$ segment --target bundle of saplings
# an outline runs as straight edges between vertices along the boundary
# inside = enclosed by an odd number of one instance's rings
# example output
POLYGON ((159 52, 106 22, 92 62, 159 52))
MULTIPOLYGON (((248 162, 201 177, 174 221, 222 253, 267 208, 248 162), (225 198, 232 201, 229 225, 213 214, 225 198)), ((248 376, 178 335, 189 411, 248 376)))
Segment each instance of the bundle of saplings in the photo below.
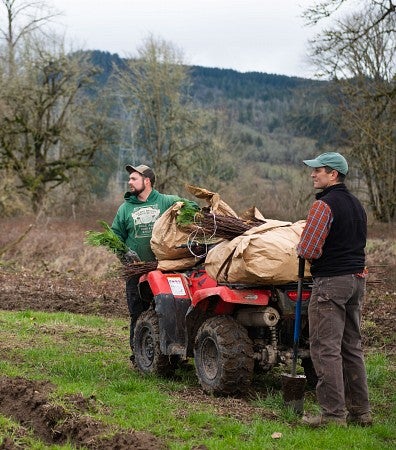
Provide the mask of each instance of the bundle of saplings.
POLYGON ((158 261, 150 261, 146 262, 140 261, 135 261, 128 263, 124 264, 123 269, 123 275, 126 280, 134 276, 140 276, 154 270, 158 269, 158 261))
POLYGON ((181 264, 183 269, 192 268, 197 262, 195 254, 190 251, 192 247, 203 236, 198 236, 196 232, 188 227, 195 214, 199 212, 201 208, 195 203, 185 199, 181 201, 176 202, 159 217, 154 224, 150 242, 151 248, 157 259, 163 266, 163 261, 169 261, 167 268, 171 270, 180 270, 181 264))
POLYGON ((99 221, 99 224, 103 227, 104 231, 100 232, 91 230, 86 232, 85 243, 92 246, 105 248, 112 253, 116 254, 117 256, 123 264, 123 274, 127 279, 134 275, 140 275, 156 269, 157 265, 157 261, 144 262, 139 260, 138 255, 134 252, 125 244, 119 238, 105 221, 99 221))
POLYGON ((102 246, 106 248, 109 251, 115 254, 122 260, 123 257, 129 250, 125 243, 124 244, 105 221, 97 221, 103 227, 104 231, 101 232, 92 230, 86 231, 85 243, 89 245, 97 247, 102 246))
POLYGON ((221 215, 210 212, 209 208, 205 207, 200 210, 196 210, 187 206, 180 209, 179 215, 176 218, 176 222, 179 226, 192 229, 197 228, 201 229, 208 235, 222 239, 230 240, 242 234, 253 227, 261 225, 266 222, 258 218, 253 218, 246 220, 237 217, 221 215))

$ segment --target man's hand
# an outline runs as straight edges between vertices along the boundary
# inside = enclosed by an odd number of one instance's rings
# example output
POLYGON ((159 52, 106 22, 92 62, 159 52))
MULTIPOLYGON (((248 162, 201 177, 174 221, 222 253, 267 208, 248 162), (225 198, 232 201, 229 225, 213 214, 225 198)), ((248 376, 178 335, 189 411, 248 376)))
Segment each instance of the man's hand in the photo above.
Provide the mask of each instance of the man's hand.
POLYGON ((123 256, 123 259, 124 263, 129 264, 136 262, 140 262, 141 260, 137 253, 136 252, 132 250, 128 250, 123 256))

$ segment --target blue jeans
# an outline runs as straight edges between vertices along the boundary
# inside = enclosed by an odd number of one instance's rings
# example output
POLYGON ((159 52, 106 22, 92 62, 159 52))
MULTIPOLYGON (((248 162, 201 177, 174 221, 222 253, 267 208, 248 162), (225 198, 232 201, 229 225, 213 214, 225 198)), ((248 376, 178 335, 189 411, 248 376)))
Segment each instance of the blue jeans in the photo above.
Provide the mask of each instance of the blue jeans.
POLYGON ((360 415, 370 411, 366 371, 361 343, 361 336, 360 332, 362 305, 365 293, 365 279, 351 274, 331 277, 315 277, 308 313, 309 317, 310 350, 311 356, 318 379, 316 390, 318 403, 321 407, 323 415, 338 417, 345 417, 346 411, 353 415, 360 415))

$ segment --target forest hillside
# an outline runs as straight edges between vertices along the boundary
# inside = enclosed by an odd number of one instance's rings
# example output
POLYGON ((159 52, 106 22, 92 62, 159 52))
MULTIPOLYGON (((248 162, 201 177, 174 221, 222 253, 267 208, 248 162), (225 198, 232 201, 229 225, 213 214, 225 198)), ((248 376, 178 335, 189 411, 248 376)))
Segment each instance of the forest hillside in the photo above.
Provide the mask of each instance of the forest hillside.
MULTIPOLYGON (((264 210, 266 214, 275 214, 281 218, 290 218, 290 211, 293 206, 292 218, 296 219, 304 215, 310 191, 308 173, 303 169, 302 160, 322 151, 336 150, 342 138, 338 133, 337 125, 331 117, 332 108, 328 96, 328 82, 271 74, 253 72, 243 73, 234 70, 194 66, 187 68, 190 79, 189 95, 197 106, 221 117, 227 141, 227 147, 218 158, 217 164, 212 164, 205 172, 206 176, 187 181, 222 193, 225 198, 237 203, 236 208, 247 208, 253 204, 264 210), (301 191, 300 200, 287 206, 290 190, 297 194, 301 191), (236 181, 238 185, 237 194, 229 190, 236 181)), ((101 181, 94 186, 99 197, 109 195, 109 184, 117 171, 121 176, 125 162, 139 162, 141 158, 133 147, 133 143, 128 136, 130 132, 130 116, 124 116, 126 141, 113 149, 112 157, 107 157, 104 165, 103 155, 97 155, 96 165, 100 168, 102 175, 101 181)), ((116 54, 93 50, 89 55, 91 63, 99 69, 95 86, 90 87, 90 95, 97 96, 105 89, 114 89, 114 71, 126 69, 125 61, 116 54)))

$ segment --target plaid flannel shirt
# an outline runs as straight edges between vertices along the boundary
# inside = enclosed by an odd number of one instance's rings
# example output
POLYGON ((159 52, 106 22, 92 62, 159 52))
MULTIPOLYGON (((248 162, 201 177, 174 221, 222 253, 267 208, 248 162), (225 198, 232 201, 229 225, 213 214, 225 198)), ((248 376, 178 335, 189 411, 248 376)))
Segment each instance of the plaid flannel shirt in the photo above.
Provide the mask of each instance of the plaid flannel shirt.
POLYGON ((332 211, 326 203, 320 200, 316 200, 312 205, 307 218, 307 222, 302 234, 301 239, 297 247, 297 252, 299 256, 307 260, 317 259, 322 255, 322 251, 325 240, 328 235, 333 219, 332 211))

